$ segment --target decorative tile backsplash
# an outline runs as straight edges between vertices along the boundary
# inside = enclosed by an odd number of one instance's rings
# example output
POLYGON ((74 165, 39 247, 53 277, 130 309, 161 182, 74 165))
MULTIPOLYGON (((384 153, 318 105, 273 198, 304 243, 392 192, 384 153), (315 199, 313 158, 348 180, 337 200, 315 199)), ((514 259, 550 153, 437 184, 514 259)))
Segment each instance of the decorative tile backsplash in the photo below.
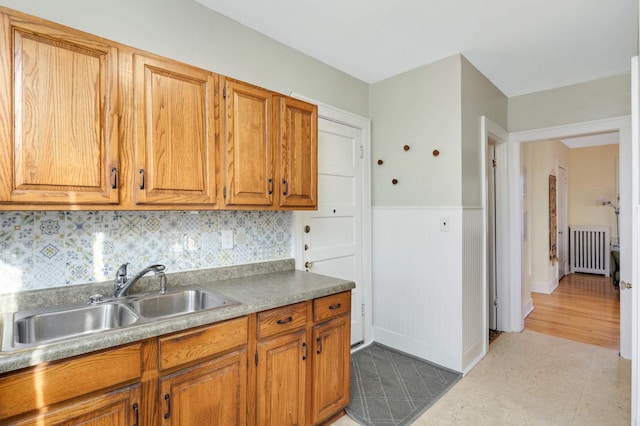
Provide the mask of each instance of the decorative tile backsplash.
POLYGON ((168 272, 174 272, 292 258, 292 213, 272 211, 140 211, 91 211, 85 212, 59 211, 0 212, 0 294, 19 291, 111 280, 120 264, 130 262, 129 270, 134 273, 150 264, 159 263, 165 264, 168 272), (234 249, 221 249, 221 230, 232 230, 234 235, 234 249))

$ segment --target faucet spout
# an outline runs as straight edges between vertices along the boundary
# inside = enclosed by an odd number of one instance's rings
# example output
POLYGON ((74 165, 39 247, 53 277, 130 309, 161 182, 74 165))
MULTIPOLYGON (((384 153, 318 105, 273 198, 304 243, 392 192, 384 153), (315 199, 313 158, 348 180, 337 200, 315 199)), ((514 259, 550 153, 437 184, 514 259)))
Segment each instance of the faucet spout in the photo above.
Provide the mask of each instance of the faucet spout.
POLYGON ((155 274, 160 276, 164 288, 166 288, 166 278, 164 275, 165 265, 157 264, 146 267, 131 278, 127 278, 127 269, 128 263, 125 263, 118 268, 116 275, 114 297, 125 297, 133 285, 141 278, 149 272, 154 272, 155 274))

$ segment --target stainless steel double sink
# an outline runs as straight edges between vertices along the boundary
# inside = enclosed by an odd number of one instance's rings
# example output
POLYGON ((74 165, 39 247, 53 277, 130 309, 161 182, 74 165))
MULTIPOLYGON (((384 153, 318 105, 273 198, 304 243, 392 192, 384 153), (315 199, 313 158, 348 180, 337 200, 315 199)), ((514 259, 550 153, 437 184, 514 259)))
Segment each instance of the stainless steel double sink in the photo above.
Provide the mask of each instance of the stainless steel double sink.
POLYGON ((207 290, 196 288, 186 288, 164 293, 148 293, 110 299, 88 304, 78 304, 58 306, 21 311, 7 314, 4 319, 4 326, 1 351, 7 352, 73 338, 160 320, 186 314, 240 304, 238 301, 207 290))

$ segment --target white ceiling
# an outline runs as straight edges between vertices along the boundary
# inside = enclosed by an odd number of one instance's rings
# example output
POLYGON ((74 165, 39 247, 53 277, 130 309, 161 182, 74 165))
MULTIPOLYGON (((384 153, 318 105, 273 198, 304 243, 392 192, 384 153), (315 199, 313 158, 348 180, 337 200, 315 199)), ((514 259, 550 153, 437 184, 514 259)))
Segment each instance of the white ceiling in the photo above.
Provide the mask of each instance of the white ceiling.
POLYGON ((368 83, 373 83, 460 52, 509 97, 629 72, 631 57, 637 55, 638 0, 318 0, 195 0, 216 11, 251 28, 368 83))

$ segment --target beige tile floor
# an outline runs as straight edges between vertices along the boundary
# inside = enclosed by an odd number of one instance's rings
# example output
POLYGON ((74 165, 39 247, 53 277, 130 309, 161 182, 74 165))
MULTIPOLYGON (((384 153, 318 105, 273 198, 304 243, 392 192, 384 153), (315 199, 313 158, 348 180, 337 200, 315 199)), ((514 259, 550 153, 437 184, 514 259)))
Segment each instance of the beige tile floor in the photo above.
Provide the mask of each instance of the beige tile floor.
MULTIPOLYGON (((491 345, 489 354, 466 376, 419 418, 413 425, 629 425, 631 416, 631 362, 620 358, 617 351, 528 331, 521 333, 504 333, 491 345)), ((332 426, 350 426, 358 424, 345 415, 332 426)))

